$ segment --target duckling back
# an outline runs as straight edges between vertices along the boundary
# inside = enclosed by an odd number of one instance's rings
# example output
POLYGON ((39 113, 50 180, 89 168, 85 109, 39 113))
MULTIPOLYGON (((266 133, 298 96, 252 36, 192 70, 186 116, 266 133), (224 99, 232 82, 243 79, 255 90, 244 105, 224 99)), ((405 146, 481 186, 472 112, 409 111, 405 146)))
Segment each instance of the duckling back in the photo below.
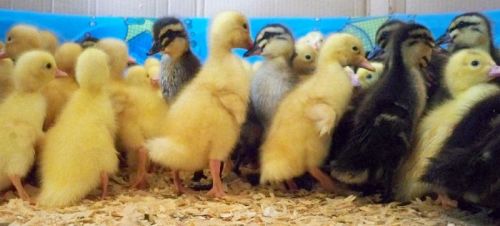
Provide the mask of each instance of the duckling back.
POLYGON ((45 206, 64 206, 72 204, 85 197, 92 189, 96 188, 103 173, 108 174, 116 172, 118 165, 118 161, 114 144, 114 135, 116 131, 116 123, 111 101, 106 89, 110 76, 108 65, 108 58, 104 52, 96 49, 89 48, 82 53, 77 62, 76 69, 76 77, 80 87, 73 95, 61 114, 57 124, 48 131, 41 159, 41 169, 42 185, 39 203, 45 206))

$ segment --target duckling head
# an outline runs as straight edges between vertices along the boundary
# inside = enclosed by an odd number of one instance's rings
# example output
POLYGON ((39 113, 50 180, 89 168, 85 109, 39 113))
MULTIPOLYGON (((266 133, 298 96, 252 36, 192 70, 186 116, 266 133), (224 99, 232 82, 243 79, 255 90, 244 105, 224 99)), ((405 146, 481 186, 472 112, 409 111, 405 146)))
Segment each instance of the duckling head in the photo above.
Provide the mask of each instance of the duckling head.
POLYGON ((489 20, 485 16, 481 14, 476 12, 472 12, 459 15, 453 19, 447 30, 445 34, 438 38, 436 42, 439 44, 449 43, 449 49, 453 51, 456 50, 466 48, 480 48, 488 52, 493 45, 491 26, 489 20))
POLYGON ((402 62, 406 68, 413 68, 415 67, 421 69, 427 67, 431 59, 431 54, 434 47, 434 40, 430 31, 425 26, 418 24, 405 24, 393 34, 392 38, 388 48, 391 53, 391 58, 385 59, 388 61, 387 65, 392 65, 392 62, 402 62))
POLYGON ((145 60, 144 64, 144 68, 145 66, 146 70, 148 70, 153 67, 160 66, 160 62, 157 58, 153 57, 149 57, 145 60))
POLYGON ((357 72, 356 70, 356 75, 359 81, 360 87, 364 90, 369 88, 373 86, 379 79, 383 71, 384 67, 385 66, 381 63, 375 62, 371 62, 372 65, 375 69, 375 71, 370 71, 363 68, 358 68, 357 72))
POLYGON ((53 79, 56 77, 62 76, 64 75, 57 67, 54 57, 49 53, 45 51, 37 50, 33 50, 25 53, 20 56, 15 66, 14 71, 14 79, 17 90, 18 89, 26 91, 36 91, 40 89, 53 79))
POLYGON ((211 51, 229 52, 234 48, 240 48, 251 49, 253 45, 252 42, 249 31, 249 24, 247 18, 242 14, 238 12, 232 11, 227 11, 217 14, 212 22, 210 30, 210 47, 211 51))
POLYGON ((364 57, 365 53, 363 45, 360 39, 350 34, 344 33, 338 33, 332 35, 328 37, 324 44, 319 53, 318 62, 318 68, 323 67, 327 67, 332 63, 338 62, 342 67, 349 66, 361 67, 365 68, 369 70, 374 70, 373 66, 364 57))
POLYGON ((137 86, 146 86, 150 84, 150 81, 146 70, 143 66, 137 65, 128 68, 125 79, 126 83, 130 85, 137 86))
POLYGON ((33 26, 27 25, 16 25, 9 30, 7 34, 6 40, 5 51, 3 54, 0 54, 0 58, 10 57, 11 59, 16 60, 20 55, 29 50, 38 49, 42 47, 42 43, 40 34, 37 28, 33 26))
POLYGON ((59 44, 58 38, 57 38, 55 34, 49 31, 40 31, 40 33, 42 44, 42 48, 48 51, 53 54, 56 52, 57 47, 59 44))
POLYGON ((126 44, 121 40, 113 38, 106 38, 101 40, 94 46, 97 48, 105 52, 109 57, 109 64, 110 64, 109 68, 114 79, 121 79, 128 62, 129 58, 128 53, 128 48, 126 44))
POLYGON ((95 48, 86 48, 81 54, 78 58, 76 65, 76 79, 80 87, 80 88, 87 89, 98 90, 105 86, 110 78, 109 62, 109 58, 107 54, 103 51, 99 49, 95 48))
POLYGON ((244 55, 246 57, 259 54, 267 58, 268 59, 272 59, 278 57, 284 57, 287 59, 291 59, 294 54, 294 40, 292 35, 288 28, 280 24, 270 24, 263 27, 258 33, 253 44, 253 48, 247 51, 244 55))
POLYGON ((465 49, 457 52, 451 56, 445 68, 445 83, 452 95, 455 96, 473 86, 478 84, 487 82, 495 78, 500 77, 500 67, 496 65, 489 53, 479 49, 465 49))
POLYGON ((83 50, 83 49, 80 45, 76 43, 68 42, 69 43, 65 43, 58 48, 55 53, 55 59, 59 69, 60 69, 72 76, 74 76, 75 72, 75 68, 78 56, 80 55, 83 50))
POLYGON ((405 24, 405 23, 399 20, 388 20, 379 27, 376 32, 375 39, 375 44, 376 44, 375 48, 371 51, 370 52, 368 56, 368 59, 372 59, 377 57, 384 53, 384 51, 388 51, 386 49, 391 38, 391 35, 403 25, 405 24))
POLYGON ((295 46, 295 50, 296 54, 292 61, 293 69, 299 73, 301 74, 305 74, 312 73, 315 69, 318 55, 318 51, 310 45, 303 43, 297 42, 295 46))
POLYGON ((152 55, 157 53, 162 52, 169 55, 170 57, 175 59, 183 55, 187 51, 189 50, 189 43, 188 36, 186 32, 185 28, 180 20, 174 17, 166 17, 158 19, 154 24, 153 27, 153 39, 154 37, 153 45, 147 55, 152 55))
POLYGON ((318 31, 313 31, 306 34, 306 35, 298 40, 297 43, 309 45, 317 51, 319 51, 319 50, 323 44, 324 40, 324 37, 322 33, 318 31))
POLYGON ((86 35, 83 40, 82 39, 79 43, 85 50, 85 48, 94 47, 97 43, 99 40, 99 39, 90 35, 86 35))

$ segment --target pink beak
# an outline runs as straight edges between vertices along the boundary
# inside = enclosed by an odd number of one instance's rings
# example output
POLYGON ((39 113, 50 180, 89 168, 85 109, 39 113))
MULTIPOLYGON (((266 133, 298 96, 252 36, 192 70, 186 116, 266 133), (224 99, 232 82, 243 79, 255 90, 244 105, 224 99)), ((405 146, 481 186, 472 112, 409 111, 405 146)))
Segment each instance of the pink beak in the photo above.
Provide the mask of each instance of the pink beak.
POLYGON ((319 51, 320 48, 320 44, 318 43, 316 43, 312 46, 314 50, 319 51))
POLYGON ((65 72, 59 69, 56 69, 55 76, 55 78, 61 78, 68 77, 68 74, 65 72))
POLYGON ((494 65, 490 70, 488 75, 489 75, 490 78, 499 78, 500 76, 500 66, 496 65, 494 65))
POLYGON ((159 88, 160 84, 160 79, 157 77, 153 77, 155 78, 150 79, 151 85, 156 88, 159 88))
POLYGON ((128 61, 129 64, 136 64, 136 60, 132 57, 129 56, 128 61))
POLYGON ((5 51, 1 51, 0 54, 0 59, 8 58, 8 56, 6 52, 5 51))
POLYGON ((359 79, 359 76, 356 74, 351 70, 347 70, 351 81, 351 83, 354 87, 358 87, 361 86, 359 79))

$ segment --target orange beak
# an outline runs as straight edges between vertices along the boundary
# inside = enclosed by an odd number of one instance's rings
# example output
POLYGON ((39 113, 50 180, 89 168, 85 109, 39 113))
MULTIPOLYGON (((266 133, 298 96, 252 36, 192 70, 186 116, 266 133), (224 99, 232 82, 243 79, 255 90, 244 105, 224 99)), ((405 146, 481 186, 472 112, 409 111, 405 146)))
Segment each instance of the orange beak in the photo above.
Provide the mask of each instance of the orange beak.
POLYGON ((59 69, 56 69, 55 76, 55 78, 61 78, 68 77, 68 74, 65 72, 59 69))
POLYGON ((360 56, 359 60, 355 66, 356 66, 367 69, 368 70, 374 72, 376 70, 369 62, 365 57, 360 56))
POLYGON ((8 56, 6 52, 5 51, 1 51, 0 54, 0 59, 8 58, 8 56))

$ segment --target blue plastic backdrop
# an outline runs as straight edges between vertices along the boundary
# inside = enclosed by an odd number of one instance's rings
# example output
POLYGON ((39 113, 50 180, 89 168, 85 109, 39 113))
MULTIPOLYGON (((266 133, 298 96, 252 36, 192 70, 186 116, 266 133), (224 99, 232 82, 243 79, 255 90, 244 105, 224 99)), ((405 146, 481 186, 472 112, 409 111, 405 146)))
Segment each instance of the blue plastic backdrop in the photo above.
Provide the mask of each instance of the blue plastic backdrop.
MULTIPOLYGON (((95 17, 39 13, 20 11, 0 10, 0 38, 5 40, 5 35, 8 29, 15 24, 20 23, 32 24, 40 28, 54 31, 61 41, 78 41, 89 35, 99 38, 114 37, 125 40, 130 48, 130 53, 139 63, 143 62, 152 43, 151 28, 155 18, 95 17)), ((395 14, 390 16, 374 17, 360 17, 350 18, 346 17, 326 18, 255 18, 250 21, 251 31, 253 35, 262 27, 269 23, 282 23, 291 29, 295 37, 300 37, 312 30, 320 31, 325 34, 342 31, 354 34, 362 39, 366 49, 372 48, 374 36, 377 28, 387 20, 392 18, 407 21, 413 21, 426 25, 436 37, 442 34, 452 19, 457 13, 448 14, 420 15, 395 14)), ((188 29, 193 51, 204 61, 207 54, 207 45, 206 41, 208 22, 207 18, 184 18, 183 21, 188 29)), ((484 12, 491 20, 493 27, 494 41, 498 47, 500 41, 500 26, 494 26, 500 23, 500 10, 484 12)))

